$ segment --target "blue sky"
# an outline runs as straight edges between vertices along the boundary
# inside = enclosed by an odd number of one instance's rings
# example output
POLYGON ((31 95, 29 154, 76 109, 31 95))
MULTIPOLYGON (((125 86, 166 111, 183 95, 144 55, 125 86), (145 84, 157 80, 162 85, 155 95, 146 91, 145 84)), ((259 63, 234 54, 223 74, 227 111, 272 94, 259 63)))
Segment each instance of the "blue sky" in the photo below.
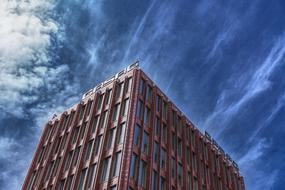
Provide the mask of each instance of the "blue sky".
POLYGON ((285 74, 285 4, 281 1, 247 1, 243 0, 211 1, 202 0, 198 1, 181 0, 175 1, 141 1, 125 0, 121 1, 85 0, 31 0, 27 1, 3 0, 0 5, 0 167, 0 189, 20 189, 45 122, 55 113, 59 113, 79 101, 83 93, 116 72, 138 59, 145 71, 172 100, 202 131, 207 130, 239 165, 248 190, 270 190, 284 189, 285 167, 284 169, 285 151, 283 147, 285 134, 285 74))

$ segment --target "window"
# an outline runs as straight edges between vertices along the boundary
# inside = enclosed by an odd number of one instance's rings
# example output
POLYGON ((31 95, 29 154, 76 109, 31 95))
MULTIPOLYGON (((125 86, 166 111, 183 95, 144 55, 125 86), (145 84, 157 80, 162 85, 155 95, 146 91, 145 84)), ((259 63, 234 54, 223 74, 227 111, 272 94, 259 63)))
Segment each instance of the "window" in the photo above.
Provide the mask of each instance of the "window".
POLYGON ((190 156, 191 156, 191 152, 189 147, 187 147, 186 152, 186 160, 188 165, 192 164, 191 163, 190 156))
POLYGON ((143 79, 140 80, 139 92, 142 96, 144 93, 145 84, 145 80, 143 79))
POLYGON ((159 157, 159 144, 156 142, 154 142, 154 148, 153 159, 155 163, 158 163, 159 157))
POLYGON ((98 126, 99 122, 99 115, 98 115, 96 116, 95 116, 92 126, 92 133, 96 133, 95 132, 98 126))
POLYGON ((149 85, 147 85, 146 99, 146 101, 151 101, 152 97, 152 87, 149 85))
POLYGON ((160 190, 166 190, 166 181, 164 177, 161 177, 160 182, 160 190))
POLYGON ((53 154, 56 154, 58 152, 60 144, 62 140, 62 137, 60 137, 56 140, 55 147, 53 154))
POLYGON ((119 116, 118 112, 119 114, 119 108, 120 104, 116 104, 114 107, 113 114, 112 122, 113 120, 113 122, 118 120, 118 114, 119 116))
POLYGON ((157 116, 156 118, 155 127, 155 133, 156 135, 160 135, 160 120, 157 116))
POLYGON ((108 140, 107 147, 108 151, 111 147, 113 147, 114 138, 115 132, 115 128, 113 128, 109 130, 108 140))
POLYGON ((91 151, 94 143, 94 139, 93 139, 89 141, 87 146, 87 150, 86 151, 84 160, 86 161, 90 159, 91 151))
POLYGON ((137 179, 137 173, 139 162, 138 156, 134 153, 133 153, 131 161, 130 176, 130 177, 136 181, 137 179))
POLYGON ((38 157, 37 163, 41 162, 41 161, 46 149, 45 145, 44 148, 43 146, 38 157))
POLYGON ((140 119, 142 119, 143 113, 143 103, 140 99, 138 102, 136 113, 136 116, 140 119))
POLYGON ((64 190, 65 179, 63 179, 62 181, 61 179, 59 186, 59 190, 64 190))
POLYGON ((107 181, 109 177, 110 163, 110 158, 112 157, 108 157, 104 159, 103 164, 103 168, 101 178, 101 182, 107 181))
POLYGON ((67 171, 69 169, 71 160, 73 155, 74 150, 73 152, 73 150, 69 152, 67 159, 65 163, 65 166, 64 169, 65 167, 64 171, 67 171))
POLYGON ((161 105, 161 98, 158 94, 157 96, 156 101, 156 110, 159 111, 160 111, 161 107, 160 109, 161 105))
POLYGON ((101 142, 102 136, 101 134, 100 136, 98 136, 95 142, 96 142, 95 145, 95 156, 97 156, 99 152, 101 146, 101 142))
POLYGON ((166 150, 163 148, 161 148, 161 152, 160 165, 161 169, 166 169, 166 166, 167 154, 166 150))
POLYGON ((153 169, 153 174, 152 179, 153 177, 152 184, 152 190, 157 190, 158 188, 158 173, 154 170, 153 169))
POLYGON ((174 157, 172 157, 171 166, 172 164, 171 169, 172 173, 171 171, 172 174, 172 178, 176 178, 176 161, 174 157))
POLYGON ((132 83, 132 78, 127 78, 125 84, 125 93, 131 92, 130 91, 132 83))
POLYGON ((73 184, 74 179, 74 175, 72 175, 68 178, 67 183, 67 188, 65 189, 71 189, 71 188, 73 184))
POLYGON ((45 181, 48 181, 50 178, 54 165, 54 161, 52 161, 49 165, 47 171, 45 179, 45 181))
POLYGON ((172 132, 172 148, 175 152, 176 150, 176 136, 174 132, 172 132))
POLYGON ((139 185, 143 187, 144 188, 146 188, 146 184, 147 172, 147 166, 146 161, 145 163, 142 159, 140 162, 139 177, 139 185))
POLYGON ((117 84, 117 85, 115 97, 116 101, 120 96, 121 98, 122 92, 122 87, 123 83, 121 83, 117 84))
POLYGON ((190 172, 188 172, 187 179, 188 177, 187 184, 188 182, 187 186, 188 184, 188 189, 191 190, 192 190, 192 177, 190 172))
POLYGON ((121 152, 117 152, 114 159, 113 164, 112 173, 112 177, 120 175, 119 174, 119 170, 121 162, 121 152))
POLYGON ((183 183, 183 169, 181 164, 179 162, 178 167, 178 172, 177 170, 178 176, 178 183, 182 185, 183 183))
POLYGON ((167 127, 165 123, 163 123, 162 126, 162 139, 166 144, 167 142, 167 127))
POLYGON ((147 155, 149 154, 149 134, 144 131, 143 135, 142 148, 142 152, 147 155))
POLYGON ((105 127, 107 123, 107 115, 108 111, 105 111, 102 116, 101 123, 101 128, 105 128, 105 127))
POLYGON ((53 169, 51 173, 51 179, 53 179, 53 178, 57 172, 59 164, 61 160, 61 157, 59 157, 55 162, 54 168, 53 169))
POLYGON ((99 111, 101 109, 102 105, 102 103, 103 95, 99 95, 97 102, 96 109, 96 111, 99 111))
POLYGON ((193 171, 197 172, 197 158, 195 153, 193 151, 192 161, 192 165, 193 171))
POLYGON ((84 122, 80 128, 81 128, 80 135, 80 140, 82 140, 84 136, 87 124, 87 122, 84 122))
POLYGON ((128 112, 129 104, 129 99, 127 99, 123 101, 122 106, 121 116, 126 116, 128 112))
POLYGON ((92 105, 93 101, 88 101, 87 107, 87 111, 85 112, 87 112, 86 114, 87 116, 91 113, 90 112, 92 105))
POLYGON ((90 188, 93 186, 93 181, 94 183, 97 169, 97 165, 95 164, 93 164, 90 168, 88 172, 87 185, 88 190, 90 188))
POLYGON ((117 130, 117 133, 116 144, 120 144, 123 143, 124 138, 125 134, 125 123, 124 123, 120 124, 120 125, 117 130))
POLYGON ((77 147, 75 150, 75 151, 72 163, 72 167, 75 167, 77 165, 78 161, 78 159, 81 147, 77 147))
POLYGON ((163 101, 163 105, 162 116, 166 121, 167 118, 167 102, 163 101))
POLYGON ((79 131, 79 127, 75 127, 74 131, 73 132, 72 144, 75 144, 77 141, 79 131))
POLYGON ((178 154, 181 158, 182 156, 182 141, 179 137, 178 139, 178 154))
POLYGON ((83 105, 80 110, 80 113, 79 120, 83 119, 85 109, 86 105, 83 105))
POLYGON ((81 172, 80 176, 79 187, 78 185, 78 190, 80 190, 84 189, 84 184, 85 180, 86 172, 87 169, 83 169, 81 172))
POLYGON ((112 91, 112 89, 108 89, 110 90, 107 90, 106 95, 105 105, 109 105, 112 91))
POLYGON ((32 188, 33 186, 34 185, 36 172, 33 172, 27 187, 29 187, 26 189, 30 190, 34 189, 32 188))
POLYGON ((141 127, 137 124, 135 125, 134 138, 134 144, 138 146, 139 146, 140 142, 140 137, 141 139, 140 135, 141 137, 141 127))
POLYGON ((74 117, 75 111, 72 111, 68 120, 68 122, 67 126, 70 126, 72 122, 74 117))
POLYGON ((198 190, 198 181, 196 177, 194 177, 194 185, 193 183, 194 190, 198 190))
POLYGON ((63 138, 63 140, 60 146, 60 150, 61 152, 64 148, 67 140, 67 136, 69 135, 64 135, 63 138))
POLYGON ((144 119, 144 123, 145 125, 149 125, 151 112, 149 108, 147 107, 145 107, 144 119))

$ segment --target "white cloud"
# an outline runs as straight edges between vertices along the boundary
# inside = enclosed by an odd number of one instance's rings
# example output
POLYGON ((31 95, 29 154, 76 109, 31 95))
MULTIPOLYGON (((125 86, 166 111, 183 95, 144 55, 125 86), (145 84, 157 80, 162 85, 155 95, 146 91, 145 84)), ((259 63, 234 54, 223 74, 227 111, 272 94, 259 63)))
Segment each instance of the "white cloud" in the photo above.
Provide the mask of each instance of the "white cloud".
POLYGON ((250 70, 238 79, 234 80, 230 78, 232 89, 230 90, 226 89, 222 91, 220 97, 218 98, 216 106, 213 112, 206 120, 204 124, 204 128, 210 127, 214 121, 219 121, 220 125, 215 132, 218 136, 219 135, 235 115, 239 113, 239 110, 245 106, 249 101, 253 99, 261 93, 269 89, 272 85, 270 77, 274 71, 284 63, 282 61, 285 55, 285 35, 284 35, 277 39, 268 55, 262 63, 258 68, 254 70, 250 70), (241 94, 239 98, 232 100, 231 97, 238 94, 241 94), (250 75, 250 78, 245 77, 250 75), (240 83, 245 84, 240 86, 240 83))
POLYGON ((52 19, 51 14, 53 8, 53 0, 31 0, 27 1, 9 0, 3 0, 0 5, 0 90, 1 94, 0 101, 0 107, 11 113, 21 116, 23 113, 20 105, 36 100, 36 96, 31 97, 23 94, 25 93, 32 92, 43 85, 45 84, 45 80, 50 80, 57 77, 57 74, 62 71, 62 67, 56 67, 50 68, 50 64, 49 49, 51 45, 52 38, 52 34, 56 34, 59 30, 58 23, 52 19))

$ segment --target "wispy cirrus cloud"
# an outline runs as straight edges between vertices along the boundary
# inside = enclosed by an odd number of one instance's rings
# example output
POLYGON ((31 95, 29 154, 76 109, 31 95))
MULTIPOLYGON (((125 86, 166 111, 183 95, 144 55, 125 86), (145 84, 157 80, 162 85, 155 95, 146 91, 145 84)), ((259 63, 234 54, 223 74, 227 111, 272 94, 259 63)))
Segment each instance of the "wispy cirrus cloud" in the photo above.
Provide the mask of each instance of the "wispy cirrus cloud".
POLYGON ((235 115, 239 113, 242 108, 253 99, 263 92, 269 89, 272 84, 270 80, 270 76, 285 62, 282 61, 285 55, 285 35, 283 35, 274 42, 273 46, 261 65, 254 69, 248 71, 238 79, 228 79, 233 89, 229 90, 227 89, 222 91, 220 97, 218 98, 216 106, 212 114, 208 117, 203 126, 205 129, 210 128, 212 122, 219 121, 220 122, 219 129, 215 130, 216 135, 219 135, 235 115), (233 96, 239 96, 232 100, 233 96))

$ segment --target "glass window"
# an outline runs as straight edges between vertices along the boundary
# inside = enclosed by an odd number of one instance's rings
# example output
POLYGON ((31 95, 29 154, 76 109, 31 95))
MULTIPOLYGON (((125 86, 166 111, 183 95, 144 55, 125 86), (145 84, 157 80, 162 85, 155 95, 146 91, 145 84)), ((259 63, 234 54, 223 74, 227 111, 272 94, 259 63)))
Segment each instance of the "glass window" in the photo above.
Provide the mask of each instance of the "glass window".
POLYGON ((165 178, 161 176, 160 185, 160 190, 166 190, 166 182, 165 178))
POLYGON ((131 163, 130 173, 130 177, 136 181, 137 179, 137 174, 138 176, 137 172, 139 164, 139 160, 137 155, 134 153, 133 152, 131 163))
POLYGON ((155 127, 155 133, 156 135, 160 135, 160 120, 157 116, 156 118, 155 127))
POLYGON ((67 183, 67 188, 65 189, 71 189, 71 188, 73 184, 74 179, 74 175, 72 175, 68 178, 67 183))
POLYGON ((153 177, 152 184, 152 190, 157 190, 158 188, 158 173, 154 170, 153 169, 153 174, 152 179, 153 177))
POLYGON ((176 136, 174 132, 172 132, 172 148, 175 152, 176 150, 176 136))
POLYGON ((81 172, 80 176, 79 187, 78 185, 78 190, 80 190, 84 189, 84 184, 85 180, 86 172, 87 169, 83 169, 81 172))
POLYGON ((139 92, 142 96, 144 93, 145 84, 145 80, 143 79, 140 80, 139 92))
POLYGON ((191 152, 189 147, 187 147, 186 152, 186 156, 187 164, 190 165, 191 164, 190 155, 191 157, 191 152))
POLYGON ((101 178, 101 182, 107 181, 109 178, 110 164, 110 158, 112 157, 108 157, 106 158, 105 158, 103 162, 103 166, 101 178))
POLYGON ((161 154, 160 165, 161 169, 166 169, 166 166, 167 154, 166 150, 163 148, 161 148, 161 154))
POLYGON ((179 137, 178 139, 178 154, 181 158, 182 156, 182 141, 179 137))
POLYGON ((96 133, 95 132, 98 126, 99 122, 99 115, 98 115, 96 116, 95 116, 92 126, 92 133, 96 133))
POLYGON ((149 134, 144 131, 143 135, 142 148, 142 152, 147 155, 149 154, 149 134))
POLYGON ((75 144, 77 141, 79 131, 79 127, 75 127, 74 131, 73 132, 72 144, 75 144))
POLYGON ((97 156, 100 150, 101 144, 102 135, 98 136, 95 142, 96 142, 95 145, 95 156, 97 156))
POLYGON ((144 118, 144 123, 145 125, 149 125, 151 113, 151 111, 146 105, 145 109, 144 118))
POLYGON ((65 163, 65 171, 67 171, 69 169, 71 161, 73 154, 74 151, 72 151, 74 150, 70 151, 68 155, 67 160, 65 163))
POLYGON ((91 113, 90 112, 92 105, 93 101, 88 101, 87 107, 87 111, 85 112, 87 112, 86 114, 87 116, 91 113))
POLYGON ((105 128, 105 127, 107 123, 107 115, 108 111, 105 111, 102 116, 101 123, 101 128, 105 128))
POLYGON ((149 85, 147 85, 146 99, 146 101, 151 101, 152 97, 152 87, 149 85))
POLYGON ((74 157, 73 155, 72 167, 75 167, 77 165, 78 161, 78 159, 81 147, 77 147, 75 150, 74 157))
POLYGON ((55 146, 55 150, 54 148, 53 154, 56 154, 58 152, 60 144, 62 140, 62 137, 59 137, 56 141, 55 146))
POLYGON ((192 162, 192 167, 195 172, 197 172, 197 158, 195 153, 193 151, 192 162))
POLYGON ((107 149, 111 149, 109 148, 113 147, 114 138, 115 132, 115 128, 113 128, 109 130, 108 140, 107 149))
POLYGON ((119 176, 119 172, 121 161, 121 152, 117 152, 114 159, 113 164, 112 173, 112 177, 117 176, 119 176))
POLYGON ((88 188, 91 188, 93 185, 93 183, 95 180, 96 173, 97 169, 97 165, 95 164, 93 164, 90 168, 88 172, 87 185, 88 188))
POLYGON ((172 164, 171 169, 172 173, 171 171, 172 174, 172 178, 176 178, 176 161, 174 157, 172 157, 171 166, 172 164))
POLYGON ((125 93, 131 92, 130 91, 132 83, 132 78, 131 77, 126 79, 125 88, 125 93))
POLYGON ((50 179, 51 173, 53 169, 54 165, 54 161, 53 161, 49 164, 46 175, 45 180, 46 181, 50 179))
POLYGON ((116 144, 120 144, 123 143, 124 138, 125 134, 125 123, 121 123, 123 124, 120 124, 117 130, 117 133, 116 144))
POLYGON ((193 187, 194 185, 194 190, 198 190, 198 181, 196 177, 194 177, 194 182, 193 187))
POLYGON ((90 159, 91 151, 94 143, 94 139, 93 139, 89 141, 87 147, 87 149, 85 155, 85 159, 84 160, 86 161, 90 159))
POLYGON ((102 103, 103 95, 99 95, 97 102, 96 109, 98 111, 101 109, 102 105, 102 103))
POLYGON ((158 94, 157 96, 156 101, 156 110, 159 111, 160 111, 161 107, 161 98, 158 94))
POLYGON ((111 97, 112 89, 108 89, 110 90, 107 90, 106 95, 105 105, 109 105, 111 97))
POLYGON ((86 105, 83 105, 80 110, 80 115, 79 120, 83 119, 85 109, 86 105))
POLYGON ((183 169, 181 164, 179 162, 178 167, 178 173, 177 171, 178 175, 178 183, 182 185, 183 183, 183 169))
POLYGON ((141 127, 137 124, 135 125, 134 138, 134 144, 138 146, 139 146, 140 142, 141 134, 141 127))
POLYGON ((84 122, 80 128, 81 128, 80 135, 80 140, 82 140, 84 136, 86 130, 87 122, 84 122))
POLYGON ((188 184, 188 189, 191 190, 192 190, 192 177, 190 172, 189 171, 187 176, 188 178, 188 182, 187 180, 188 184))
POLYGON ((121 83, 117 84, 117 85, 115 97, 116 101, 120 96, 121 98, 122 92, 122 87, 123 83, 121 83))
POLYGON ((113 114, 112 122, 113 120, 113 122, 118 120, 118 114, 119 116, 118 112, 119 114, 119 108, 120 104, 116 104, 114 107, 113 114))
POLYGON ((140 119, 142 119, 143 113, 143 103, 140 99, 138 102, 136 113, 136 116, 140 119))
POLYGON ((162 125, 162 139, 166 144, 167 142, 167 126, 164 122, 162 125))
POLYGON ((129 104, 129 99, 127 99, 123 101, 122 106, 121 116, 126 116, 128 112, 129 104))
POLYGON ((59 186, 59 190, 64 190, 65 179, 63 179, 62 181, 61 179, 59 186))
POLYGON ((165 119, 167 119, 167 102, 165 101, 163 101, 163 108, 162 117, 165 119))
POLYGON ((154 142, 154 148, 153 159, 155 163, 158 163, 159 157, 159 144, 156 142, 154 142))
POLYGON ((139 177, 139 185, 143 187, 144 188, 146 188, 146 184, 148 183, 146 183, 147 175, 147 166, 146 161, 145 163, 142 159, 140 162, 139 177))
POLYGON ((61 157, 59 157, 55 162, 54 168, 53 169, 51 173, 51 179, 53 179, 53 178, 57 172, 59 164, 61 160, 61 157))

